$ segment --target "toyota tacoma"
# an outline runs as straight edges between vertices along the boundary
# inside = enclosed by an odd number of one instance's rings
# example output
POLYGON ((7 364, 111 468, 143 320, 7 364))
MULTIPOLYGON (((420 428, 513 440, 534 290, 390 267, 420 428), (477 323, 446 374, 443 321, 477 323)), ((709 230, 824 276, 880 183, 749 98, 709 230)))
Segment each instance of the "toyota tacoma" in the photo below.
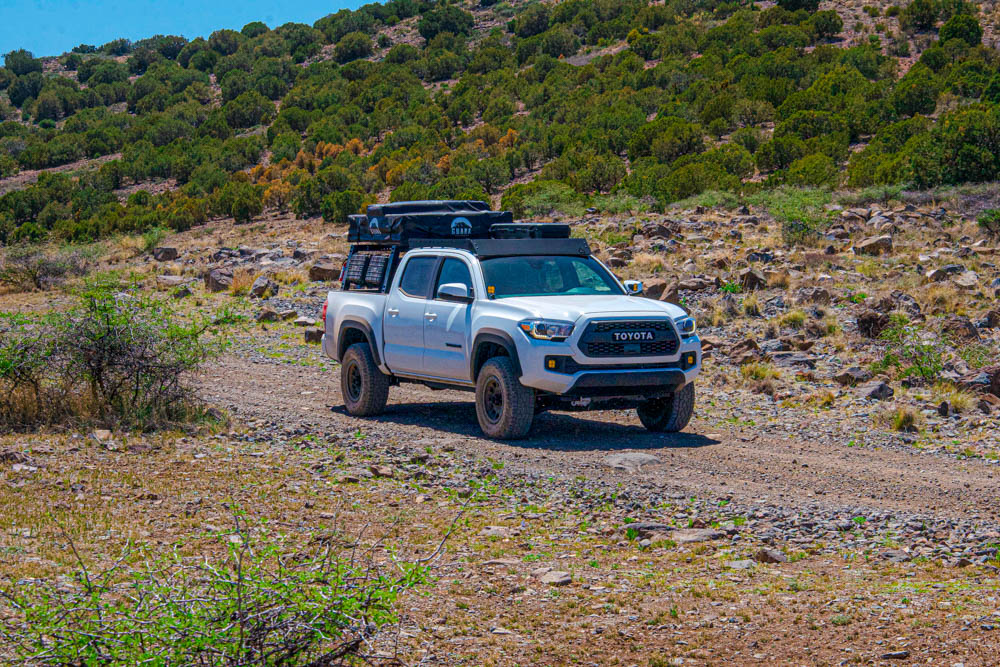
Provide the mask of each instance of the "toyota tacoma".
POLYGON ((641 282, 621 281, 592 254, 585 239, 571 238, 569 226, 552 223, 514 223, 510 213, 491 211, 484 201, 434 201, 371 205, 365 215, 350 216, 351 250, 342 271, 340 289, 330 291, 323 307, 323 353, 340 362, 341 391, 348 414, 367 417, 383 412, 391 386, 407 383, 474 392, 478 422, 487 437, 513 440, 528 435, 535 414, 545 410, 636 409, 641 423, 651 431, 679 432, 689 423, 695 404, 694 382, 701 368, 701 347, 694 320, 680 306, 641 297, 641 282))

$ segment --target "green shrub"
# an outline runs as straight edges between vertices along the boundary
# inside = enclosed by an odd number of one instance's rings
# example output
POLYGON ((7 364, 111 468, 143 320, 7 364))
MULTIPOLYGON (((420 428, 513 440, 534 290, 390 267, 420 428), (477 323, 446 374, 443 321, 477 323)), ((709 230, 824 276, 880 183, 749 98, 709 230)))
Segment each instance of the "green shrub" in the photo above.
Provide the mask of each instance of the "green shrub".
POLYGON ((561 182, 540 180, 525 184, 515 185, 505 191, 501 199, 501 208, 512 212, 515 217, 539 217, 560 213, 571 216, 582 215, 587 203, 587 198, 561 182))
POLYGON ((34 72, 42 72, 42 67, 41 60, 34 58, 32 53, 24 49, 17 49, 9 52, 4 55, 4 67, 17 76, 22 76, 34 72))
POLYGON ((250 522, 238 509, 234 511, 234 527, 202 539, 206 555, 188 559, 176 551, 158 558, 130 545, 112 567, 96 570, 79 559, 73 577, 23 580, 2 592, 15 611, 0 629, 0 637, 22 662, 41 665, 92 664, 124 665, 157 662, 168 664, 341 665, 367 661, 361 657, 383 628, 397 621, 395 606, 399 595, 423 582, 426 569, 418 562, 377 563, 362 547, 332 547, 326 539, 315 539, 306 546, 297 546, 262 522, 250 522))
POLYGON ((941 43, 946 43, 952 39, 960 39, 970 46, 976 46, 981 43, 983 31, 978 21, 975 17, 964 14, 959 14, 950 18, 941 28, 939 32, 939 39, 941 43))
POLYGON ((0 422, 13 429, 44 423, 62 423, 83 420, 124 428, 146 428, 187 419, 192 415, 192 392, 184 381, 218 346, 205 336, 213 321, 207 318, 182 319, 169 304, 135 292, 123 292, 117 281, 96 281, 81 293, 79 305, 56 315, 34 319, 6 316, 3 326, 8 329, 0 341, 0 390, 6 398, 0 405, 0 422))
POLYGON ((839 173, 837 166, 829 156, 820 154, 814 154, 798 159, 790 165, 787 181, 792 185, 809 186, 817 187, 822 186, 834 185, 839 173))
POLYGON ((53 251, 34 246, 13 246, 0 253, 0 285, 20 291, 45 290, 58 286, 67 279, 84 275, 87 270, 87 262, 80 253, 73 251, 53 251))
POLYGON ((938 18, 939 10, 935 0, 913 0, 901 11, 900 23, 905 29, 928 30, 934 27, 938 18))
POLYGON ((1000 209, 991 208, 984 211, 977 217, 977 223, 986 233, 992 237, 1000 237, 1000 209))
POLYGON ((344 36, 336 45, 334 52, 334 56, 337 62, 344 63, 366 57, 372 54, 373 50, 372 42, 369 36, 362 32, 352 32, 344 36))
POLYGON ((353 190, 345 190, 327 195, 323 200, 321 207, 321 211, 324 221, 343 224, 348 222, 347 216, 359 213, 364 201, 364 194, 353 190))

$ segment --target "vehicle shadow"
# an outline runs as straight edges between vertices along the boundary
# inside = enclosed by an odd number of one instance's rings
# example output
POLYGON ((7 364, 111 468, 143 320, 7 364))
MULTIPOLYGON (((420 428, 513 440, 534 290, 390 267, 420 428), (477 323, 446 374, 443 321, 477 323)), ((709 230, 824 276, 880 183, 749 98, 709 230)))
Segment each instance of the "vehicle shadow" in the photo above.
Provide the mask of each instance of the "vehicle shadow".
MULTIPOLYGON (((651 433, 639 424, 623 424, 611 420, 612 412, 597 411, 589 413, 546 412, 537 416, 528 437, 522 440, 507 441, 507 445, 528 449, 543 449, 569 451, 611 451, 627 449, 696 448, 718 444, 719 440, 692 433, 651 433)), ((368 419, 377 423, 427 427, 457 435, 479 438, 484 437, 478 423, 473 403, 466 401, 444 401, 427 403, 390 403, 383 414, 368 419)), ((347 415, 342 405, 331 408, 334 413, 347 415)))

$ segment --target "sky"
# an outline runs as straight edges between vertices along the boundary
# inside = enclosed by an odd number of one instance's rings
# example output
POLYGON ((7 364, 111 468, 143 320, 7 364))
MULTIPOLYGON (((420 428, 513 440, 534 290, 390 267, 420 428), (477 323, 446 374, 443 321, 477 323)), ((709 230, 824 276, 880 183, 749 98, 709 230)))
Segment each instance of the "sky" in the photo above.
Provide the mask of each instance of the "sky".
POLYGON ((59 55, 82 43, 98 46, 119 37, 135 40, 159 34, 181 35, 189 39, 199 36, 206 37, 215 30, 223 28, 239 29, 251 21, 264 21, 271 29, 287 22, 300 22, 310 24, 321 17, 344 8, 354 9, 370 0, 297 0, 280 2, 256 0, 172 0, 168 2, 148 0, 0 0, 0 54, 19 48, 26 48, 37 56, 59 55))

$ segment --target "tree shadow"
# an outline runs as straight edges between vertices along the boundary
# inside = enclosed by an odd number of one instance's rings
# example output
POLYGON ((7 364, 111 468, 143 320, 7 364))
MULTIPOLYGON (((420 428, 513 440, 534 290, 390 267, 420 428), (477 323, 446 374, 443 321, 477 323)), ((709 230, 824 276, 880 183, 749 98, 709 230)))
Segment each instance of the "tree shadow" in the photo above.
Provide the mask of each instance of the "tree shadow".
MULTIPOLYGON (((695 448, 719 444, 719 440, 692 433, 652 433, 639 424, 623 424, 611 420, 612 413, 622 411, 596 411, 592 412, 547 412, 537 415, 529 435, 524 440, 504 441, 507 445, 527 449, 543 449, 559 451, 614 451, 628 449, 695 448)), ((382 415, 366 418, 378 423, 426 427, 466 437, 484 438, 477 419, 474 404, 470 401, 443 401, 426 403, 390 403, 382 415)), ((334 406, 331 411, 343 415, 347 414, 342 406, 334 406)))

